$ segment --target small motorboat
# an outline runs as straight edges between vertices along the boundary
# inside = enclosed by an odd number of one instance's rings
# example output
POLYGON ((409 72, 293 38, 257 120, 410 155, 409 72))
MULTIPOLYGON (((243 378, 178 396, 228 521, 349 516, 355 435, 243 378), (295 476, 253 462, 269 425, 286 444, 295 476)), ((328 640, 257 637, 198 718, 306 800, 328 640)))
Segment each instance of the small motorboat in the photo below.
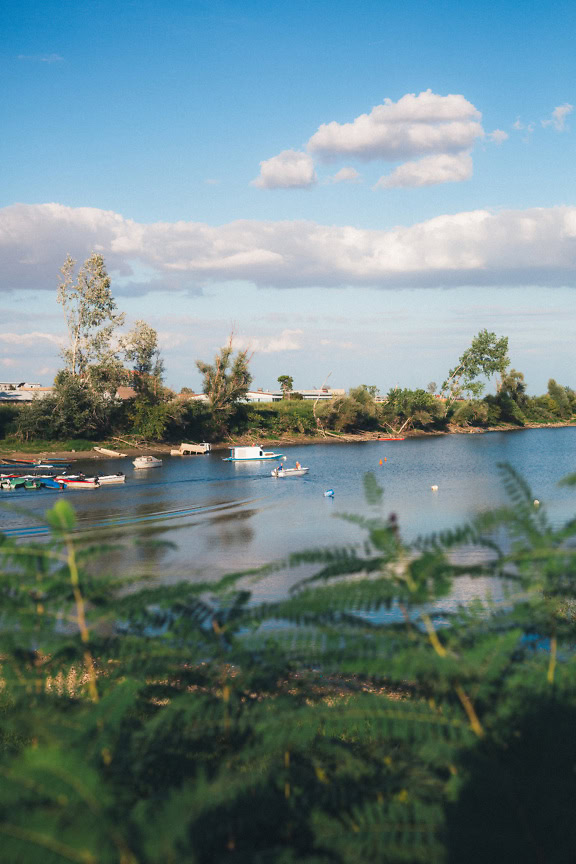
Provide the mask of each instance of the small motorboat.
POLYGON ((109 475, 99 475, 96 479, 99 481, 100 485, 104 485, 117 484, 125 483, 126 477, 123 472, 118 472, 117 474, 109 475))
POLYGON ((162 460, 150 455, 146 455, 144 456, 140 456, 133 460, 133 464, 135 468, 140 469, 154 468, 162 466, 162 460))
POLYGON ((283 477, 288 477, 301 476, 306 475, 309 471, 309 467, 304 467, 284 468, 283 466, 279 466, 271 471, 271 475, 278 478, 283 477))
POLYGON ((65 488, 74 489, 90 489, 99 488, 100 484, 98 477, 85 477, 82 475, 61 475, 54 478, 55 481, 65 488))

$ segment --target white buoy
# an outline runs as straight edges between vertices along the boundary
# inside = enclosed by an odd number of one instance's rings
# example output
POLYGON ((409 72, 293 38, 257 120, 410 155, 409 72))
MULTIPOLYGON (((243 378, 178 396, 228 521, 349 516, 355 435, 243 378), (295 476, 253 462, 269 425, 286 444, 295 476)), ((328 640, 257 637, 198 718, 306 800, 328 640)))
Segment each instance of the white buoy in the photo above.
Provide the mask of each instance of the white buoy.
POLYGON ((534 499, 533 504, 536 508, 540 506, 540 501, 538 499, 534 499))
POLYGON ((333 488, 328 490, 324 492, 324 497, 334 497, 334 492, 333 488))
POLYGON ((432 491, 438 491, 438 485, 432 485, 431 488, 432 491))

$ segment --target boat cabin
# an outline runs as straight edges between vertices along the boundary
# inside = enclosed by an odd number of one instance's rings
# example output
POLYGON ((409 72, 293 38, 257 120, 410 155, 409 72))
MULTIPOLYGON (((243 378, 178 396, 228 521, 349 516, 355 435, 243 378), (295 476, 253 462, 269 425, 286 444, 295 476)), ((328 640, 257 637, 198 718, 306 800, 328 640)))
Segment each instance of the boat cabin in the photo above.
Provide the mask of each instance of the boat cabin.
POLYGON ((230 455, 223 461, 245 461, 266 460, 280 458, 283 454, 265 451, 259 446, 243 446, 230 448, 230 455))

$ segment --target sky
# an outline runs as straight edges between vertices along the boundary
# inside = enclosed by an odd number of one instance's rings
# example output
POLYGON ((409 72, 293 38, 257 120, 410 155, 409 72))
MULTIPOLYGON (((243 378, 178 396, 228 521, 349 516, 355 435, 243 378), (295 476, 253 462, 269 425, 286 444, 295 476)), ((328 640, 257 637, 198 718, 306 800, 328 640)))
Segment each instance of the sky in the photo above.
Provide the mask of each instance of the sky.
POLYGON ((576 111, 575 3, 569 2, 386 0, 242 0, 166 0, 161 4, 144 0, 24 0, 0 6, 0 380, 52 383, 67 336, 57 296, 58 273, 68 253, 81 264, 94 250, 104 255, 118 308, 126 313, 127 327, 142 318, 158 331, 169 387, 201 387, 195 360, 210 360, 233 330, 237 347, 251 349, 254 386, 274 389, 279 375, 292 375, 295 387, 375 385, 382 390, 440 383, 481 328, 508 336, 511 364, 525 374, 529 392, 544 393, 549 377, 576 388, 576 175, 574 171, 576 111))

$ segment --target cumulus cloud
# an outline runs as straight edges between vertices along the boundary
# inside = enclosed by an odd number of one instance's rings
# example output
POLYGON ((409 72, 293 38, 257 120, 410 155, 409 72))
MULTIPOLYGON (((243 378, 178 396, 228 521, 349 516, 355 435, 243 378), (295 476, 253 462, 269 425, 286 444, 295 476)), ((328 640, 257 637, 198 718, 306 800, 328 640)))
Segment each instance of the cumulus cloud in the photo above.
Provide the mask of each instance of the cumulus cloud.
MULTIPOLYGON (((13 205, 0 210, 0 271, 3 275, 0 290, 11 291, 33 287, 55 291, 56 275, 68 250, 82 261, 94 248, 102 252, 111 271, 131 273, 133 267, 154 275, 149 284, 155 288, 165 276, 174 291, 183 279, 203 284, 245 280, 262 287, 369 285, 382 288, 484 284, 574 285, 576 273, 576 206, 500 211, 479 210, 441 216, 409 226, 378 230, 320 224, 310 221, 260 221, 240 220, 219 226, 188 222, 142 224, 110 211, 48 204, 42 205, 13 205)), ((141 294, 145 280, 138 285, 141 294)), ((42 338, 57 338, 46 333, 42 338)))
POLYGON ((563 132, 566 128, 566 117, 574 111, 574 106, 569 103, 565 103, 553 109, 551 117, 541 121, 544 127, 552 125, 556 131, 563 132))
POLYGON ((321 125, 308 142, 308 151, 327 160, 349 155, 364 160, 403 161, 414 157, 442 153, 452 153, 469 150, 477 138, 484 136, 480 113, 464 96, 456 94, 441 96, 428 90, 418 94, 407 94, 396 102, 386 98, 383 104, 375 106, 369 114, 362 114, 351 122, 342 124, 335 121, 321 125))
POLYGON ((508 133, 503 130, 496 129, 489 133, 485 136, 491 141, 498 145, 500 145, 509 138, 508 133))
POLYGON ((344 182, 358 182, 360 179, 360 175, 358 171, 352 167, 345 166, 334 175, 331 177, 329 182, 336 184, 344 182))
POLYGON ((457 154, 458 155, 442 154, 426 157, 419 160, 405 163, 397 167, 391 174, 381 177, 374 188, 413 187, 420 187, 449 182, 459 182, 471 178, 473 171, 472 157, 467 153, 457 154))
POLYGON ((275 156, 260 163, 260 176, 251 182, 256 187, 269 189, 282 188, 307 188, 314 185, 317 181, 313 161, 310 155, 300 151, 286 150, 275 156))

